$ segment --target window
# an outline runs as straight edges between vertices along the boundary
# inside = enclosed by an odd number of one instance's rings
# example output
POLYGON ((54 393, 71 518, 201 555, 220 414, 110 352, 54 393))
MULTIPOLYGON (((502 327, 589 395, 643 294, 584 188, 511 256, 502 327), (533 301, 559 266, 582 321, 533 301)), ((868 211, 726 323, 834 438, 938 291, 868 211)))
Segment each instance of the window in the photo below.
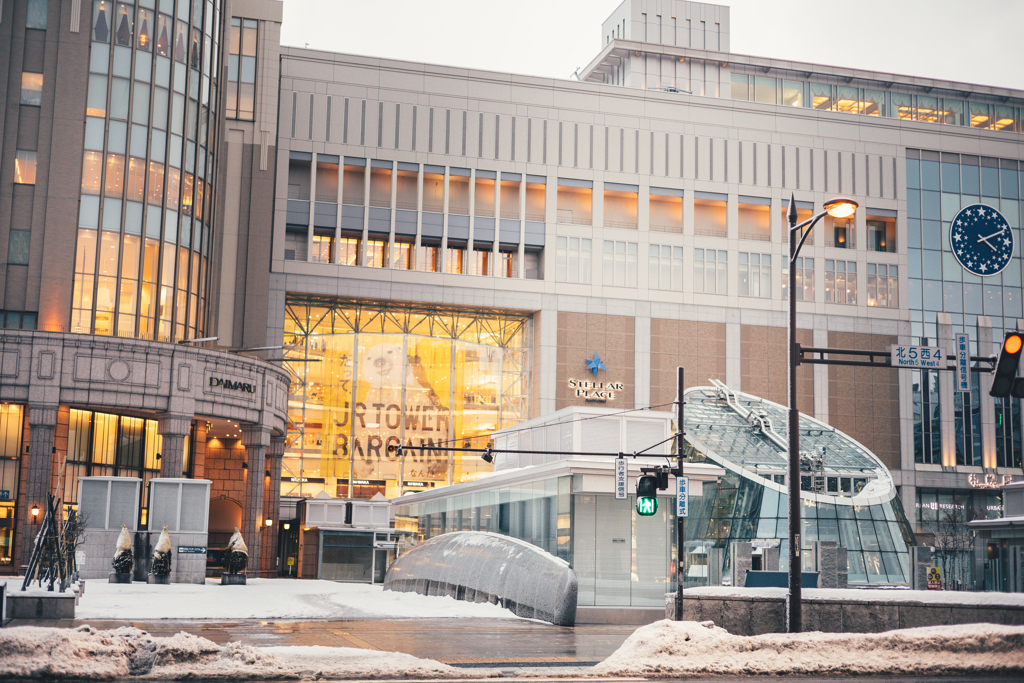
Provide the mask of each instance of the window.
POLYGON ((738 218, 739 238, 745 240, 770 241, 770 199, 741 197, 738 206, 738 218))
MULTIPOLYGON (((708 196, 694 198, 694 234, 703 236, 726 237, 727 233, 726 211, 727 203, 725 194, 720 197, 712 198, 708 196)), ((708 195, 711 193, 702 193, 708 195)))
POLYGON ((810 83, 811 106, 816 109, 832 109, 832 86, 826 84, 810 83))
POLYGON ((902 119, 914 119, 913 96, 908 94, 898 93, 890 93, 890 117, 902 119))
POLYGON ((899 308, 898 288, 898 265, 874 264, 868 263, 867 268, 867 279, 868 295, 867 306, 899 308))
POLYGON ((727 294, 727 252, 723 250, 703 249, 694 249, 694 291, 698 293, 719 294, 727 294))
POLYGON ((771 298, 771 258, 769 254, 750 253, 740 252, 739 257, 739 296, 746 296, 771 298))
POLYGON ((469 179, 470 172, 468 169, 454 168, 449 169, 449 181, 448 190, 449 194, 448 205, 448 214, 469 215, 469 206, 470 186, 469 179))
POLYGON ((388 243, 386 239, 368 239, 366 242, 366 262, 362 264, 370 267, 383 268, 385 263, 385 254, 387 250, 388 243))
POLYGON ((895 218, 890 217, 868 216, 866 223, 868 235, 868 249, 871 251, 892 253, 896 253, 895 224, 895 218))
POLYGON ((826 288, 825 295, 826 302, 844 304, 857 304, 857 281, 856 262, 850 261, 826 260, 825 284, 826 288))
POLYGON ((592 225, 592 181, 585 181, 559 178, 557 189, 557 219, 559 223, 577 225, 592 225))
POLYGON ((478 171, 475 179, 474 194, 474 215, 478 217, 494 218, 495 202, 495 194, 496 174, 493 172, 488 172, 478 171))
POLYGON ((557 280, 563 282, 591 283, 591 239, 558 237, 556 242, 557 280))
MULTIPOLYGON (((814 301, 814 258, 797 257, 795 260, 795 272, 797 300, 814 301)), ((782 282, 783 298, 788 299, 788 281, 789 273, 784 264, 782 271, 782 282)))
POLYGON ((392 244, 392 268, 404 270, 413 270, 415 266, 413 258, 415 251, 413 242, 397 241, 392 244))
POLYGON ((36 181, 37 157, 37 152, 33 151, 20 150, 16 150, 15 163, 15 176, 14 183, 21 184, 34 185, 36 181))
POLYGON ((656 290, 673 290, 682 291, 683 263, 683 248, 664 245, 653 245, 649 246, 649 288, 656 290))
POLYGON ((29 261, 30 250, 31 232, 26 230, 20 230, 12 229, 9 233, 9 244, 7 260, 8 264, 24 265, 28 265, 29 261))
POLYGON ((637 287, 638 243, 616 242, 606 240, 603 244, 602 285, 637 287))
POLYGON ((492 274, 493 256, 492 250, 473 249, 473 274, 476 275, 488 276, 492 274))
POLYGON ((447 272, 454 274, 461 274, 465 272, 464 267, 464 261, 466 253, 466 248, 455 248, 449 247, 447 250, 447 272))
POLYGON ((26 24, 26 28, 45 30, 47 26, 48 0, 29 0, 27 9, 26 24))
POLYGON ((439 244, 420 244, 417 266, 417 270, 425 272, 439 272, 441 269, 441 249, 439 244))
POLYGON ((649 229, 652 231, 682 234, 682 205, 683 191, 666 188, 659 188, 651 187, 649 198, 649 229))
POLYGON ((829 217, 832 224, 832 230, 826 234, 826 246, 830 247, 846 249, 851 249, 855 248, 854 220, 850 219, 833 219, 829 217))
POLYGON ((782 105, 800 107, 804 106, 804 83, 799 81, 794 81, 782 80, 782 97, 781 101, 782 105))
POLYGON ((731 76, 731 99, 745 101, 750 99, 749 94, 749 76, 745 74, 741 74, 733 72, 731 76))
POLYGON ((776 104, 777 93, 776 80, 778 79, 760 76, 754 76, 754 100, 759 103, 776 104))
POLYGON ((535 221, 542 222, 546 220, 545 211, 545 202, 546 186, 542 178, 535 178, 529 175, 526 184, 526 212, 525 219, 528 221, 535 221))
POLYGON ((637 230, 638 198, 638 186, 622 185, 614 183, 604 183, 604 226, 637 230))
POLYGON ((312 250, 310 256, 310 261, 320 263, 332 263, 333 232, 322 233, 314 232, 313 239, 312 250))
POLYGON ((253 120, 256 70, 257 21, 252 19, 243 19, 233 16, 230 28, 227 103, 226 117, 242 120, 253 120))
POLYGON ((22 76, 21 97, 21 104, 33 106, 41 106, 43 79, 43 74, 27 72, 23 72, 22 76))
POLYGON ((307 159, 289 159, 288 176, 288 199, 310 201, 311 179, 311 160, 307 159))
POLYGON ((498 257, 497 266, 495 274, 497 277, 510 278, 519 278, 519 258, 518 252, 511 251, 509 252, 499 252, 498 257))
POLYGON ((359 265, 359 259, 360 239, 353 237, 343 237, 338 242, 338 258, 337 263, 344 265, 359 265))

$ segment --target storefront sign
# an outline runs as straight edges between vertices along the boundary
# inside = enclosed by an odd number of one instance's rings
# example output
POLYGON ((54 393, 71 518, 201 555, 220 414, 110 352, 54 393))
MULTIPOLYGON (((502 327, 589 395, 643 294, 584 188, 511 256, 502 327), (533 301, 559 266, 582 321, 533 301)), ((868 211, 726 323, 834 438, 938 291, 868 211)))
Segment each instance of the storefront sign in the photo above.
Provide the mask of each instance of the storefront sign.
POLYGON ((955 338, 956 374, 955 380, 957 384, 956 390, 959 392, 971 392, 969 361, 969 336, 964 333, 956 333, 955 338))
POLYGON ((892 367, 932 369, 944 369, 946 365, 945 355, 940 347, 890 345, 892 367))
POLYGON ((424 488, 429 487, 429 482, 417 481, 407 481, 402 484, 407 487, 424 488))
POLYGON ((239 382, 224 378, 209 377, 209 386, 213 387, 217 387, 229 390, 243 392, 253 394, 256 392, 256 386, 248 383, 239 382))
POLYGON ((604 402, 615 400, 616 396, 616 392, 622 392, 624 385, 618 382, 596 382, 572 379, 568 379, 568 387, 574 391, 576 397, 585 399, 586 401, 599 402, 604 402))
POLYGON ((627 460, 623 457, 617 457, 615 463, 615 497, 618 501, 627 499, 627 460))
POLYGON ((986 474, 982 480, 977 474, 972 473, 968 477, 968 483, 974 488, 979 488, 998 489, 1005 485, 1009 484, 1013 482, 1013 474, 1003 474, 1001 480, 996 474, 990 473, 986 474))
POLYGON ((207 548, 203 546, 178 546, 178 554, 207 554, 207 548))
POLYGON ((0 501, 7 501, 11 499, 10 496, 10 491, 8 490, 0 490, 0 501))

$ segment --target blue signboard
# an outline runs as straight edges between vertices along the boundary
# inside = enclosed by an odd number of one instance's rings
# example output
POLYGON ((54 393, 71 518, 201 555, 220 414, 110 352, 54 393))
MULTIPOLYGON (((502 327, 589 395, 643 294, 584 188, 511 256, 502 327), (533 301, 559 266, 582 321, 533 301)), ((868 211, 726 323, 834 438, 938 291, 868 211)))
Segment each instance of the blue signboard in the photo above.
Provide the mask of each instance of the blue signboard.
POLYGON ((623 457, 617 457, 615 463, 615 498, 618 500, 624 500, 628 498, 627 489, 627 460, 623 457))
POLYGON ((6 501, 10 500, 10 491, 8 490, 0 490, 0 501, 6 501))
POLYGON ((207 554, 207 548, 203 546, 178 546, 178 554, 207 554))
POLYGON ((969 360, 969 335, 965 333, 956 333, 955 338, 956 374, 957 391, 969 393, 971 390, 969 360))
POLYGON ((677 517, 682 518, 688 517, 688 477, 679 475, 676 479, 677 485, 677 517))

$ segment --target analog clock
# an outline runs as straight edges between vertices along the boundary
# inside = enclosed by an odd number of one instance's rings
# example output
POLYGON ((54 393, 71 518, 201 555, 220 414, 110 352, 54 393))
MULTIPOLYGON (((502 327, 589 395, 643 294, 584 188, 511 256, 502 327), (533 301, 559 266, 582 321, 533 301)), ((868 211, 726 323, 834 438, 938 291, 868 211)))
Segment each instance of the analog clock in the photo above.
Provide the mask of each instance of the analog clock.
POLYGON ((980 276, 991 276, 999 273, 1007 266, 1013 254, 1013 234, 1007 221, 998 211, 989 206, 981 204, 973 204, 962 209, 951 222, 949 236, 952 251, 961 266, 970 273, 980 276))

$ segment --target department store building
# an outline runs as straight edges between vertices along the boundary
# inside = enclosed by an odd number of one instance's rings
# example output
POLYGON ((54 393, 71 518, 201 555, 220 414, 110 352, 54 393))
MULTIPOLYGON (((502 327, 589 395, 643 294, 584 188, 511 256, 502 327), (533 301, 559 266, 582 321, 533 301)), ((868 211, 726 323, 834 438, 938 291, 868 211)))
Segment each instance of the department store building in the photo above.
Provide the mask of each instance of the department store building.
MULTIPOLYGON (((600 51, 572 78, 550 79, 281 46, 282 5, 275 0, 235 0, 228 5, 180 1, 83 2, 77 24, 68 4, 50 1, 44 29, 30 27, 30 10, 45 1, 4 3, 0 31, 11 34, 0 209, 19 217, 32 204, 32 238, 16 235, 25 218, 0 228, 6 327, 63 326, 64 340, 135 338, 149 344, 216 335, 218 347, 256 350, 235 358, 290 382, 286 414, 274 428, 266 495, 287 510, 301 497, 388 497, 472 483, 493 469, 478 457, 439 448, 485 445, 494 432, 571 407, 672 410, 676 366, 685 366, 688 388, 719 381, 739 392, 785 405, 787 296, 798 296, 798 341, 805 346, 885 351, 892 343, 951 346, 955 332, 969 333, 972 355, 989 355, 1022 317, 1020 246, 1000 274, 981 277, 963 269, 950 250, 949 224, 960 209, 978 202, 1000 211, 1020 241, 1024 91, 732 53, 728 7, 687 2, 624 1, 601 26, 600 51), (796 262, 797 291, 786 292, 789 245, 783 217, 792 194, 802 221, 837 194, 859 202, 852 220, 819 222, 796 262), (55 57, 57 32, 80 66, 62 77, 55 57), (118 44, 121 12, 134 12, 132 46, 118 44), (122 104, 123 89, 148 97, 148 110, 122 104), (64 229, 41 228, 60 208, 64 229), (84 168, 81 174, 47 175, 49 168, 84 168), (118 267, 101 260, 120 244, 118 267), (32 167, 34 189, 15 176, 32 167), (96 176, 89 158, 114 174, 96 176), (153 33, 140 48, 144 18, 153 33), (161 47, 161 24, 175 40, 161 47), (51 272, 67 281, 51 287, 51 272)), ((954 393, 952 372, 800 366, 797 401, 802 412, 851 436, 887 468, 911 527, 925 540, 941 513, 960 505, 999 515, 998 483, 1022 476, 1020 401, 989 398, 984 373, 973 374, 971 393, 954 393)), ((11 419, 5 460, 24 481, 25 415, 11 419)), ((241 457, 227 457, 223 472, 242 478, 241 457)), ((219 443, 234 447, 229 421, 219 443)), ((94 393, 74 410, 94 406, 94 393)))

